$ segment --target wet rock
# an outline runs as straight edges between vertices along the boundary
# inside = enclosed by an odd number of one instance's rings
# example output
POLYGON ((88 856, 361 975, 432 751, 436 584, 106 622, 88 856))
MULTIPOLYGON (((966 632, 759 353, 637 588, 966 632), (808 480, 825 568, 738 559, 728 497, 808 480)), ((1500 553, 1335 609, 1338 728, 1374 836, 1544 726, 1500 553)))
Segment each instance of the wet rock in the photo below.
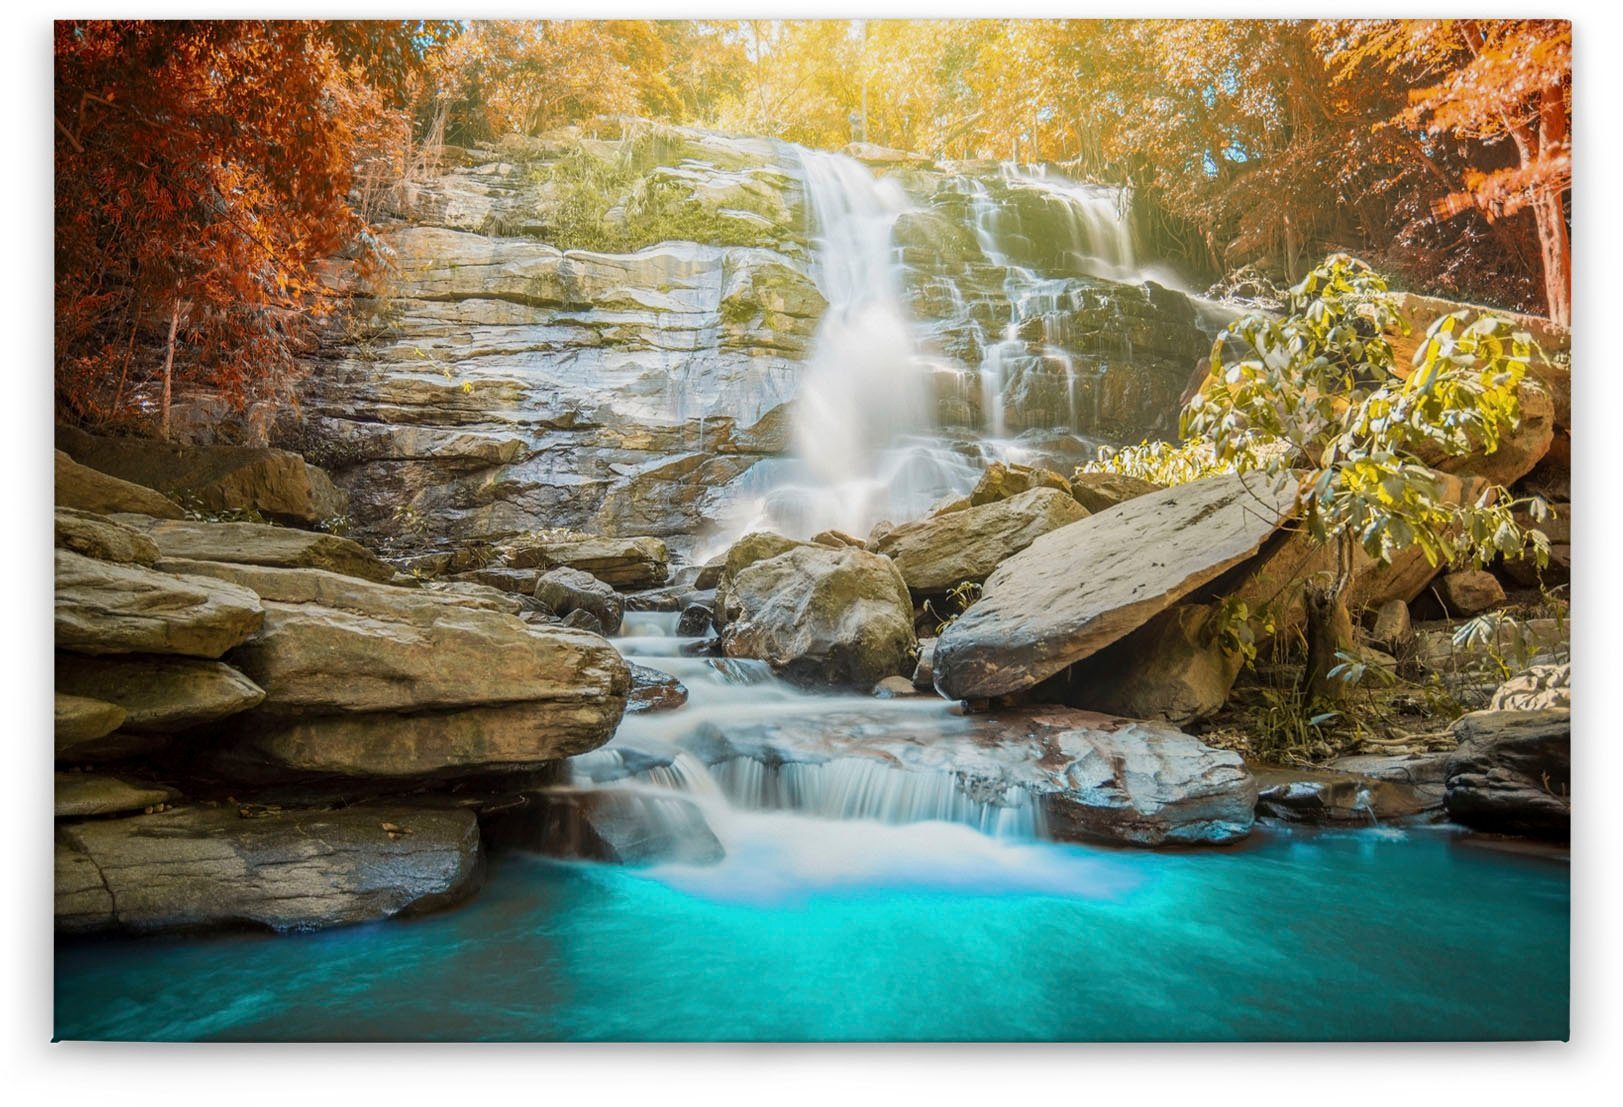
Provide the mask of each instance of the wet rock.
POLYGON ((1159 720, 1181 725, 1209 716, 1224 706, 1244 659, 1223 645, 1212 622, 1216 612, 1209 605, 1180 604, 1156 616, 1135 631, 1071 667, 1061 678, 1065 687, 1056 690, 1065 702, 1090 710, 1133 718, 1159 720))
POLYGON ((707 590, 716 588, 722 577, 726 564, 724 555, 712 559, 701 566, 694 582, 694 588, 707 590))
POLYGON ((1028 708, 988 715, 952 716, 924 712, 882 718, 869 714, 772 721, 751 726, 703 726, 681 744, 714 768, 735 803, 752 808, 786 807, 836 817, 905 822, 942 818, 991 830, 1021 827, 1055 840, 1098 841, 1145 846, 1222 843, 1244 838, 1252 826, 1257 785, 1237 754, 1214 749, 1164 724, 1119 719, 1069 708, 1028 708), (726 765, 743 758, 759 766, 748 773, 726 772, 726 765))
POLYGON ((1556 708, 1570 708, 1570 690, 1571 668, 1570 663, 1533 666, 1507 680, 1496 689, 1488 706, 1491 711, 1532 711, 1556 708))
POLYGON ((660 539, 648 537, 627 538, 587 538, 560 540, 533 540, 514 546, 506 558, 510 567, 551 569, 561 567, 583 571, 618 589, 629 590, 652 587, 664 583, 669 573, 667 548, 660 539))
POLYGON ((56 772, 54 814, 57 819, 93 817, 132 813, 174 801, 181 795, 173 788, 144 781, 102 773, 82 772, 56 772))
POLYGON ((856 548, 834 549, 805 545, 753 563, 727 580, 721 647, 726 656, 764 659, 793 682, 868 688, 885 677, 911 668, 915 642, 912 605, 905 582, 890 559, 856 548))
POLYGON ((153 566, 160 556, 156 545, 139 532, 93 513, 58 507, 55 512, 55 546, 89 557, 121 563, 153 566))
POLYGON ((708 633, 712 624, 714 615, 710 607, 699 604, 690 604, 682 610, 676 629, 676 635, 683 637, 699 637, 708 633))
POLYGON ((55 671, 56 689, 73 695, 92 696, 117 704, 127 713, 123 726, 132 732, 168 734, 218 721, 258 705, 264 698, 264 692, 244 675, 223 662, 175 657, 113 657, 93 658, 59 654, 55 671))
POLYGON ((1339 759, 1324 769, 1262 767, 1254 769, 1259 789, 1257 813, 1286 821, 1319 825, 1370 825, 1378 823, 1428 821, 1442 817, 1446 755, 1361 755, 1339 759))
POLYGON ((311 930, 421 912, 453 904, 474 891, 482 876, 479 830, 472 812, 378 803, 359 805, 336 811, 287 811, 246 819, 233 807, 186 806, 156 814, 58 825, 56 841, 56 928, 62 932, 155 931, 252 926, 278 931, 311 930))
POLYGON ((55 554, 55 627, 57 648, 88 654, 159 653, 209 658, 217 657, 257 632, 263 620, 263 610, 254 592, 207 577, 174 575, 135 565, 103 561, 60 549, 55 554))
POLYGON ((494 847, 529 850, 560 858, 589 860, 631 866, 659 864, 710 864, 719 861, 725 853, 698 806, 685 797, 612 789, 605 790, 558 788, 527 793, 525 806, 504 811, 488 821, 490 839, 494 847))
POLYGON ((921 691, 934 691, 933 653, 938 639, 931 637, 919 638, 917 659, 912 678, 915 688, 921 691))
POLYGON ((1570 711, 1561 708, 1532 711, 1478 711, 1465 715, 1454 724, 1453 732, 1461 744, 1447 761, 1445 802, 1450 818, 1474 829, 1564 841, 1570 836, 1570 711))
POLYGON ((553 613, 566 618, 577 611, 591 615, 600 628, 598 632, 611 635, 619 632, 623 620, 624 602, 614 588, 589 573, 569 568, 555 568, 539 575, 533 587, 533 597, 545 604, 553 613))
POLYGON ((669 710, 683 706, 688 701, 688 692, 685 686, 676 678, 659 670, 632 662, 630 666, 631 678, 631 689, 628 695, 626 710, 628 714, 669 710))
POLYGON ((944 631, 935 651, 936 687, 949 698, 989 698, 1029 688, 1130 633, 1179 599, 1252 555, 1295 509, 1295 487, 1269 487, 1264 479, 1229 476, 1201 480, 1143 496, 1044 535, 999 566, 987 581, 982 597, 944 631))
POLYGON ((561 618, 561 625, 587 631, 596 634, 604 634, 605 630, 599 618, 592 612, 577 608, 561 618))
POLYGON ((177 519, 183 516, 182 508, 172 500, 148 488, 113 477, 78 463, 60 449, 55 454, 55 502, 60 506, 101 514, 133 512, 159 518, 177 519))
POLYGON ((1139 478, 1115 473, 1089 472, 1076 472, 1069 482, 1071 494, 1090 513, 1098 513, 1137 497, 1160 490, 1161 486, 1139 478))
POLYGON ((1038 487, 960 511, 923 519, 891 529, 875 543, 875 551, 894 560, 909 588, 916 594, 940 594, 965 581, 982 582, 997 566, 1026 548, 1042 535, 1086 517, 1087 513, 1068 493, 1049 487, 1038 487))
POLYGON ((289 568, 317 568, 376 582, 389 582, 395 570, 356 542, 334 535, 252 523, 153 519, 137 515, 117 515, 115 520, 141 532, 155 543, 164 559, 181 559, 289 568))
POLYGON ((284 450, 265 447, 184 445, 151 439, 97 437, 64 426, 57 431, 57 444, 82 465, 161 493, 209 513, 250 512, 288 522, 312 524, 344 513, 348 501, 323 471, 306 463, 302 457, 284 450))
POLYGON ((1444 574, 1435 585, 1436 594, 1448 612, 1457 616, 1472 616, 1492 609, 1504 603, 1506 598, 1503 588, 1492 574, 1480 569, 1473 569, 1444 574))
POLYGON ((919 694, 911 678, 899 675, 895 675, 884 678, 873 687, 873 694, 876 698, 887 699, 912 696, 919 694))

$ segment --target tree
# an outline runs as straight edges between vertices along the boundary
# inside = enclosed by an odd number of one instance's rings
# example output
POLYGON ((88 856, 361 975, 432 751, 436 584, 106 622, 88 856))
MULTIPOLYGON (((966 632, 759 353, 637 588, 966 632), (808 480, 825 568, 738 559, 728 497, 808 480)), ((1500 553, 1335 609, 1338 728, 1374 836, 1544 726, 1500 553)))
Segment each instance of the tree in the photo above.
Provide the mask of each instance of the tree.
POLYGON ((1446 218, 1474 208, 1494 220, 1530 209, 1536 226, 1547 314, 1558 323, 1571 324, 1570 239, 1563 198, 1571 186, 1571 26, 1564 20, 1468 20, 1356 21, 1342 28, 1330 51, 1344 73, 1374 62, 1391 72, 1410 71, 1420 83, 1410 91, 1410 103, 1394 120, 1394 125, 1479 143, 1490 149, 1509 139, 1516 153, 1513 164, 1486 163, 1469 166, 1458 189, 1437 201, 1436 212, 1446 218))
POLYGON ((312 317, 326 309, 316 263, 350 247, 363 227, 349 199, 357 156, 391 140, 404 124, 405 85, 435 28, 397 23, 296 21, 63 21, 55 29, 56 394, 60 416, 85 421, 124 420, 140 407, 135 394, 150 378, 162 377, 160 424, 166 426, 169 380, 183 375, 240 401, 256 390, 275 390, 291 367, 312 317))
POLYGON ((1403 325, 1383 279, 1361 261, 1337 254, 1317 267, 1292 289, 1289 310, 1282 318, 1250 314, 1228 326, 1213 345, 1213 370, 1181 416, 1182 445, 1148 446, 1120 452, 1101 464, 1119 471, 1189 479, 1221 470, 1255 474, 1259 479, 1298 482, 1303 498, 1302 530, 1335 553, 1329 579, 1307 582, 1308 654, 1303 683, 1309 702, 1333 698, 1340 688, 1330 676, 1339 653, 1351 646, 1345 606, 1358 548, 1380 563, 1403 550, 1417 547, 1434 567, 1530 553, 1543 565, 1548 545, 1544 534, 1517 524, 1519 508, 1542 520, 1545 506, 1535 499, 1513 501, 1503 488, 1491 487, 1470 502, 1454 502, 1445 479, 1427 463, 1494 449, 1519 417, 1518 389, 1536 350, 1530 337, 1499 316, 1460 311, 1436 319, 1406 370, 1396 366, 1387 334, 1403 325))

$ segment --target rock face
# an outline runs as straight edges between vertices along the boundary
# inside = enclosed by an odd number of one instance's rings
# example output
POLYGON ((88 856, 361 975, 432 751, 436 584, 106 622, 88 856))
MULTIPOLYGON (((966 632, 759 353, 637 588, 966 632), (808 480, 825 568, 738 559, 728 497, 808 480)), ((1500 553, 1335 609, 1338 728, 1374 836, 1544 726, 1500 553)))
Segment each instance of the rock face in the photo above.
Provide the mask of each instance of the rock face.
POLYGON ((306 463, 301 456, 284 450, 260 447, 180 445, 151 439, 98 437, 67 427, 57 428, 57 445, 82 465, 123 480, 155 490, 208 513, 251 512, 286 522, 312 524, 342 514, 348 503, 323 471, 306 463))
POLYGON ((910 589, 917 594, 941 594, 966 581, 982 582, 999 564, 1024 549, 1042 535, 1088 516, 1086 511, 1067 493, 1048 487, 1040 487, 939 516, 930 517, 889 530, 875 544, 875 551, 893 559, 910 589))
MULTIPOLYGON (((754 726, 710 725, 681 740, 684 748, 708 764, 734 804, 750 808, 788 808, 828 817, 876 819, 892 823, 936 819, 966 823, 990 831, 1022 831, 1050 839, 1096 841, 1143 846, 1222 843, 1244 838, 1252 826, 1257 784, 1236 754, 1209 748, 1190 736, 1165 725, 1120 719, 1066 708, 1028 708, 985 716, 950 717, 929 713, 877 719, 871 714, 795 718, 754 726)), ((617 765, 642 771, 671 759, 671 747, 641 749, 620 740, 617 765)))
POLYGON ((1338 759, 1326 769, 1257 769, 1259 814, 1287 821, 1320 825, 1369 826, 1377 823, 1431 821, 1442 816, 1443 808, 1446 755, 1400 756, 1362 755, 1338 759))
POLYGON ((216 658, 258 631, 265 615, 254 592, 210 578, 167 574, 140 566, 97 560, 64 550, 56 551, 55 627, 57 647, 85 654, 154 653, 216 658))
POLYGON ((807 545, 752 563, 727 581, 721 647, 726 656, 764 659, 788 679, 803 683, 840 685, 866 690, 887 676, 912 671, 915 646, 911 599, 900 573, 889 559, 851 546, 838 549, 807 545))
POLYGON ((55 499, 59 506, 97 513, 134 512, 160 518, 179 519, 183 513, 178 504, 149 488, 113 477, 78 463, 60 449, 55 454, 55 499))
POLYGON ((988 579, 982 597, 944 631, 933 655, 937 689, 950 698, 988 698, 1026 689, 1125 636, 1192 591, 1253 554, 1295 509, 1295 488, 1269 488, 1264 480, 1231 476, 1205 479, 1142 496, 1042 536, 1024 551, 1005 561, 988 579))
POLYGON ((116 521, 141 532, 157 546, 163 558, 245 564, 289 568, 317 568, 377 582, 388 582, 394 575, 394 569, 354 541, 334 535, 252 523, 230 522, 163 521, 136 515, 118 515, 116 521))
POLYGON ((1566 841, 1570 834, 1570 712, 1562 708, 1533 711, 1480 711, 1464 715, 1453 728, 1461 743, 1446 765, 1446 807, 1453 820, 1480 830, 1566 841))
POLYGON ((474 891, 482 876, 479 830, 472 812, 368 803, 338 811, 298 811, 245 819, 232 807, 182 807, 156 814, 59 826, 56 844, 56 926, 62 932, 171 930, 226 926, 256 926, 278 931, 316 929, 429 910, 454 903, 474 891))

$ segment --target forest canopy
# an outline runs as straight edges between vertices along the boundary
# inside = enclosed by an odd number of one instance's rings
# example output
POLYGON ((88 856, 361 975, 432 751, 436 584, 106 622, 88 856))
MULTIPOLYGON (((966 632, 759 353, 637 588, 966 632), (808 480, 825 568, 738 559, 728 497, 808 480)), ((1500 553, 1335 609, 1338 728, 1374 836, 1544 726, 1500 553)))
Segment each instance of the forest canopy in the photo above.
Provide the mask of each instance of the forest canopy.
POLYGON ((85 422, 119 418, 138 384, 178 376, 240 397, 276 392, 328 304, 315 274, 321 260, 342 253, 366 264, 373 250, 368 225, 377 193, 427 147, 472 144, 618 115, 697 124, 837 150, 856 140, 945 158, 1057 163, 1071 176, 1131 187, 1165 254, 1208 279, 1259 262, 1294 280, 1330 251, 1357 252, 1404 287, 1570 319, 1571 27, 1563 21, 977 20, 959 21, 823 21, 63 22, 56 25, 56 374, 59 411, 85 422))

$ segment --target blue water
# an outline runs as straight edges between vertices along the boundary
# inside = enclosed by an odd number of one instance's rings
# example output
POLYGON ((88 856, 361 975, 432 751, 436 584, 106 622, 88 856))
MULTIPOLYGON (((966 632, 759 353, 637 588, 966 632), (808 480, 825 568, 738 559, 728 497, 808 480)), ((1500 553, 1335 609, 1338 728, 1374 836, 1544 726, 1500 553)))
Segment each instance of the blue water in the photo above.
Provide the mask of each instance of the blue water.
POLYGON ((567 1039, 572 1040, 1148 1040, 1565 1038, 1568 1026, 1568 869, 1561 861, 1493 851, 1443 831, 1260 832, 1243 849, 1153 854, 1002 841, 943 824, 893 828, 760 814, 720 867, 636 871, 512 855, 494 858, 485 890, 466 906, 441 915, 307 935, 61 942, 56 957, 56 1033, 63 1038, 185 1040, 567 1039))

